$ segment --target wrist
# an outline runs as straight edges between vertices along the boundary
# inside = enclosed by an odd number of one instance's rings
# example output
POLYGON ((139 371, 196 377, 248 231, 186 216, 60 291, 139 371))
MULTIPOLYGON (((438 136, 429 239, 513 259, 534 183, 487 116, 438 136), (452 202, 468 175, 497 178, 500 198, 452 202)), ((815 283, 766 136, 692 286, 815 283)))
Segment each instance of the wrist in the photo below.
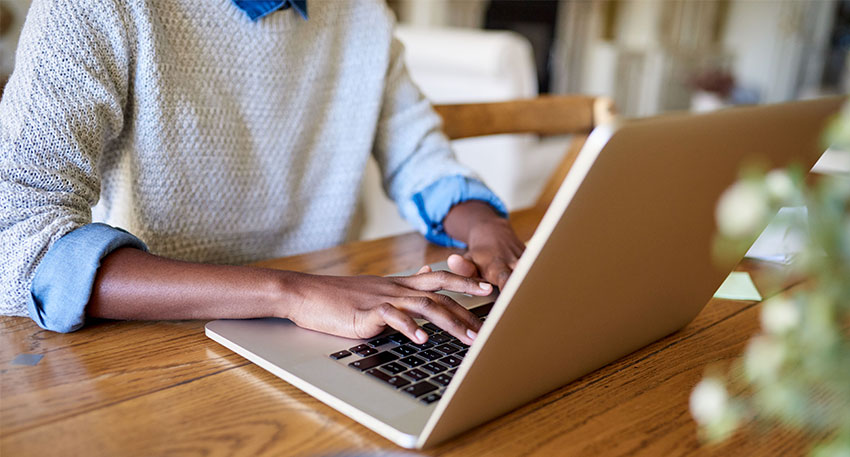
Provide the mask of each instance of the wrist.
POLYGON ((491 225, 508 225, 507 219, 499 215, 494 208, 485 202, 477 200, 470 200, 454 205, 445 218, 443 222, 446 233, 453 238, 468 244, 473 237, 475 231, 491 225))
POLYGON ((265 288, 264 301, 268 316, 280 318, 293 319, 304 301, 304 294, 302 293, 307 274, 292 271, 274 270, 269 270, 270 274, 265 288))

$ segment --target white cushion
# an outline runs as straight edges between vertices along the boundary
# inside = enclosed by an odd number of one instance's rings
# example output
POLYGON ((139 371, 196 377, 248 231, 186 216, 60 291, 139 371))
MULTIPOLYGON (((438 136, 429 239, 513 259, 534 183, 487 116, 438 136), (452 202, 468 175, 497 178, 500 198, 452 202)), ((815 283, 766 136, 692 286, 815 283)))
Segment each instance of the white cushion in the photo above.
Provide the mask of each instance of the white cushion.
MULTIPOLYGON (((434 104, 489 102, 537 97, 536 73, 531 46, 525 38, 513 32, 442 28, 417 28, 400 26, 396 34, 406 48, 406 63, 412 79, 434 104)), ((568 143, 565 138, 550 139, 542 143, 534 135, 499 135, 489 137, 465 139, 453 141, 453 146, 460 161, 476 171, 490 188, 513 210, 533 204, 552 170, 562 156, 568 143)), ((364 181, 363 196, 363 222, 359 235, 359 239, 371 239, 410 231, 411 227, 400 217, 394 205, 384 194, 380 186, 380 178, 374 161, 370 161, 364 181)))

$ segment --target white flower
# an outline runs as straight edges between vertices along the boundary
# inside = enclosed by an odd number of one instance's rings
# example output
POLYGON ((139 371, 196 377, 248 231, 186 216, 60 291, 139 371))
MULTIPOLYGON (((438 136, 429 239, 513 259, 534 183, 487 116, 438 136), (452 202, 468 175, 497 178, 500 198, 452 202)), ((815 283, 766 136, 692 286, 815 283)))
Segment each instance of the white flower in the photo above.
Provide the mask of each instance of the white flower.
POLYGON ((780 342, 775 339, 765 335, 762 335, 752 338, 747 347, 744 359, 744 363, 745 371, 750 380, 758 382, 768 382, 777 378, 779 374, 779 369, 785 358, 785 348, 780 342))
POLYGON ((777 169, 769 172, 765 178, 765 182, 769 195, 773 198, 780 201, 788 201, 793 195, 795 191, 795 185, 786 171, 777 169))
POLYGON ((766 302, 763 307, 760 317, 762 326, 765 331, 772 334, 782 334, 797 326, 800 320, 800 311, 793 301, 783 297, 777 297, 766 302))
POLYGON ((715 214, 719 229, 722 234, 735 238, 750 235, 760 229, 768 214, 768 203, 762 188, 754 182, 737 182, 723 193, 717 206, 715 214))
POLYGON ((722 382, 717 379, 711 378, 706 378, 699 382, 691 393, 690 400, 690 411, 695 420, 702 425, 706 425, 718 422, 724 417, 728 403, 728 395, 722 382))

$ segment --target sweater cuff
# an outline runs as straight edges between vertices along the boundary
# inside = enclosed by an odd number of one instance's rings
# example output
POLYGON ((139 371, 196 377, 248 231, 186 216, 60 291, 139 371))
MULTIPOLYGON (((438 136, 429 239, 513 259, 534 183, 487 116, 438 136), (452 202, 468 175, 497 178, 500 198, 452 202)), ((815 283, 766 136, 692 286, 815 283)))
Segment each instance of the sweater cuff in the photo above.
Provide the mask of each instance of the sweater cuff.
POLYGON ((85 319, 85 309, 90 297, 93 285, 101 260, 115 250, 122 247, 131 247, 147 251, 147 246, 135 236, 123 230, 99 223, 93 223, 78 228, 61 237, 47 252, 37 268, 33 279, 28 309, 31 318, 41 327, 47 330, 65 333, 77 330, 83 326, 85 319))
POLYGON ((428 240, 440 245, 465 249, 466 244, 449 236, 445 231, 443 221, 453 206, 466 201, 477 200, 487 203, 502 217, 507 217, 507 210, 503 202, 488 188, 478 180, 459 175, 455 175, 442 178, 413 196, 412 200, 418 213, 419 219, 423 222, 417 226, 428 240))

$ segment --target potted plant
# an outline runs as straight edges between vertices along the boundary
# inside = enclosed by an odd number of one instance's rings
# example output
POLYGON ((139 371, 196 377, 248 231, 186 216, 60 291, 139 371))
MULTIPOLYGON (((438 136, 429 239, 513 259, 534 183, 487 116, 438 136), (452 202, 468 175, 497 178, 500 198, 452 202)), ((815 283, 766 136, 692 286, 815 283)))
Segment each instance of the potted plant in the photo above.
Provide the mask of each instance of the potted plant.
MULTIPOLYGON (((824 176, 807 184, 801 171, 774 170, 768 173, 747 173, 722 196, 717 208, 718 234, 717 241, 718 253, 722 255, 724 246, 747 242, 781 206, 805 205, 808 212, 804 251, 790 264, 790 273, 808 278, 805 282, 762 303, 760 313, 761 331, 750 340, 744 353, 726 373, 708 374, 693 390, 690 404, 691 412, 698 424, 701 437, 709 441, 723 441, 744 423, 757 423, 810 432, 826 438, 812 447, 811 455, 818 457, 850 456, 850 176, 824 176)), ((835 150, 850 151, 850 104, 824 135, 835 150)))

